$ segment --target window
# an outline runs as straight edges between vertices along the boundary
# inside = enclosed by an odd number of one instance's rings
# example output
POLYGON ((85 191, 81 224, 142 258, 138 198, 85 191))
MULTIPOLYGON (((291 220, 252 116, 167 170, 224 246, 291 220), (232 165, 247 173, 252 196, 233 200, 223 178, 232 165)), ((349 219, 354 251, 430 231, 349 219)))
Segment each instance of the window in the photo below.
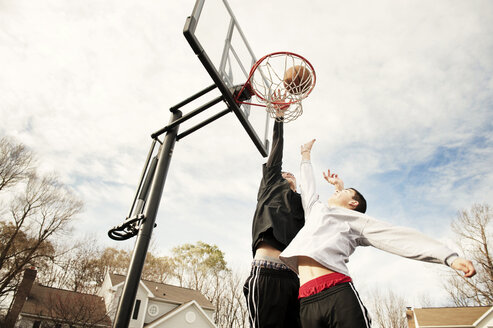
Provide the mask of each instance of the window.
POLYGON ((157 305, 155 304, 150 304, 148 307, 147 313, 151 316, 154 317, 158 315, 159 311, 159 309, 157 305))
POLYGON ((141 301, 140 300, 136 300, 136 301, 133 314, 132 319, 137 320, 141 301))
POLYGON ((39 328, 41 323, 41 321, 36 321, 33 323, 33 327, 31 328, 39 328))

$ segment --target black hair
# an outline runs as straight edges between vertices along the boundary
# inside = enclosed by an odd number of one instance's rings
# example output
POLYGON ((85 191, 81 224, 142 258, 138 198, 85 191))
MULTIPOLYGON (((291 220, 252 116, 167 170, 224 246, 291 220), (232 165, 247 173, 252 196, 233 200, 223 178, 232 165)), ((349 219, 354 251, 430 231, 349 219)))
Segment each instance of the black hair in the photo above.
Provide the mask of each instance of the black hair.
POLYGON ((354 210, 363 213, 365 213, 367 208, 367 203, 365 199, 361 193, 355 189, 353 188, 348 188, 355 192, 355 194, 352 198, 358 202, 358 204, 354 210))

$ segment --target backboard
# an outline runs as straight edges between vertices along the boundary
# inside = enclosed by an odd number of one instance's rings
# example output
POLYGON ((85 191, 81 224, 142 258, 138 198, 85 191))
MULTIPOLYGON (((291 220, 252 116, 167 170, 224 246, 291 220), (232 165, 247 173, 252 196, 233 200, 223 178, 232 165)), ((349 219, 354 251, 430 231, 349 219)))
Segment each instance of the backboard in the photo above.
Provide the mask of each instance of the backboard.
POLYGON ((241 86, 247 81, 250 70, 257 60, 230 7, 226 0, 196 0, 191 16, 187 18, 184 29, 184 36, 222 94, 227 105, 236 115, 259 151, 264 157, 268 155, 268 133, 269 117, 267 112, 262 108, 253 108, 249 105, 236 103, 233 94, 236 87, 241 86))

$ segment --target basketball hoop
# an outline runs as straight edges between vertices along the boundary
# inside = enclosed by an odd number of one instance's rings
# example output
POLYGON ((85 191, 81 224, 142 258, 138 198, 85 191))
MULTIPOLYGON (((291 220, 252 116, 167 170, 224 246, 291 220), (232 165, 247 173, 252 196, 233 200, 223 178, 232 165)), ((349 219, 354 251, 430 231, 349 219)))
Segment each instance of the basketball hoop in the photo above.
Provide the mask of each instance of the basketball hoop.
POLYGON ((270 116, 277 120, 287 122, 294 120, 302 114, 302 100, 306 98, 311 92, 315 86, 316 78, 315 72, 313 66, 302 56, 289 52, 276 52, 265 56, 256 62, 251 69, 247 82, 243 86, 241 90, 236 96, 235 100, 239 103, 265 107, 270 116), (257 96, 259 103, 248 102, 239 98, 245 89, 257 96), (281 116, 277 114, 280 110, 281 116))

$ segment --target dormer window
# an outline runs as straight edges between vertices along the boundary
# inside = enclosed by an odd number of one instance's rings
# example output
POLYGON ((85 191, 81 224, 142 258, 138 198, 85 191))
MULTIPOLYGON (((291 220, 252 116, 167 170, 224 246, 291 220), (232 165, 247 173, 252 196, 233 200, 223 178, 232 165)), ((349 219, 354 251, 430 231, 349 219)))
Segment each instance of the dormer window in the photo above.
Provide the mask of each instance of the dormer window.
POLYGON ((140 304, 141 304, 141 300, 136 300, 136 301, 133 314, 132 318, 133 320, 137 320, 139 312, 140 304))

